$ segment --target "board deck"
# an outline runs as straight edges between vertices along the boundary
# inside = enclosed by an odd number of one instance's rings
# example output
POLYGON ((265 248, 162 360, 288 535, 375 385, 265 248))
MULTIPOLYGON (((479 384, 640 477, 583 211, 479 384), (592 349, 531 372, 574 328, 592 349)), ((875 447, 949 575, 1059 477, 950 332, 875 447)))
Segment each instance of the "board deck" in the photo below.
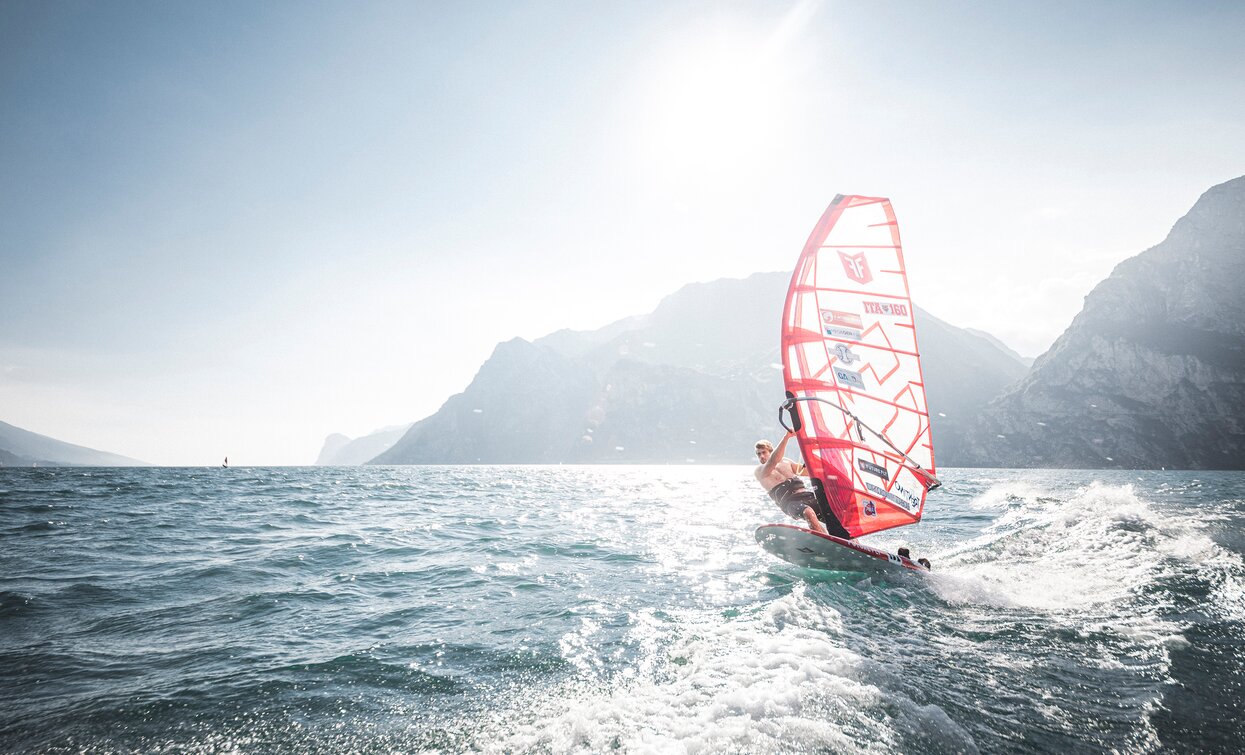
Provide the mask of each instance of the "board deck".
POLYGON ((910 559, 875 548, 829 535, 825 535, 797 526, 785 524, 767 524, 756 529, 755 538, 762 548, 784 560, 802 567, 834 571, 877 572, 905 569, 921 572, 929 572, 926 568, 910 559))

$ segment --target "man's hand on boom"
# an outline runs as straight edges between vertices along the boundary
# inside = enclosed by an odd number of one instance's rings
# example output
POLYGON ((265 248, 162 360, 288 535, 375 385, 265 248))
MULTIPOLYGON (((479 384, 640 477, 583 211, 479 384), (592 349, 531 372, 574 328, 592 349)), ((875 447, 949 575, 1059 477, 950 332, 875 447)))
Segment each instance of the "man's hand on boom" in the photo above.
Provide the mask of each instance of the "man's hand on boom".
POLYGON ((795 434, 793 431, 789 431, 782 439, 779 444, 773 451, 763 466, 760 475, 763 477, 773 471, 776 467, 784 458, 784 454, 787 443, 795 434))

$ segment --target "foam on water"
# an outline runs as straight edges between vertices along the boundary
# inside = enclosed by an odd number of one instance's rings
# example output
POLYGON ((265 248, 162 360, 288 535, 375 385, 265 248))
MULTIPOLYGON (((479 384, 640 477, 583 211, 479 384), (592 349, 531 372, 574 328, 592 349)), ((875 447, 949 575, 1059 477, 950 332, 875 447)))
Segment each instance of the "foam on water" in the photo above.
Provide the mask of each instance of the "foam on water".
POLYGON ((980 497, 983 505, 1003 508, 997 517, 980 535, 941 555, 942 567, 930 584, 944 599, 1043 609, 1050 612, 1094 611, 1127 623, 1140 614, 1157 618, 1167 608, 1147 589, 1190 569, 1199 569, 1202 579, 1240 590, 1245 572, 1242 556, 1224 551, 1204 531, 1198 518, 1167 513, 1140 496, 1133 485, 1110 485, 1094 482, 1063 499, 1025 485, 1021 494, 1015 485, 992 487, 980 497))
POLYGON ((724 622, 716 616, 684 614, 672 622, 640 621, 634 631, 663 659, 637 678, 632 674, 603 689, 576 682, 549 690, 537 701, 525 701, 503 717, 508 723, 484 749, 497 752, 527 751, 596 752, 608 750, 707 753, 744 750, 759 752, 826 750, 863 753, 891 747, 896 726, 905 727, 948 750, 974 751, 972 738, 934 705, 921 706, 869 683, 862 670, 859 656, 845 647, 841 639, 844 628, 838 612, 809 599, 801 587, 789 595, 724 622))

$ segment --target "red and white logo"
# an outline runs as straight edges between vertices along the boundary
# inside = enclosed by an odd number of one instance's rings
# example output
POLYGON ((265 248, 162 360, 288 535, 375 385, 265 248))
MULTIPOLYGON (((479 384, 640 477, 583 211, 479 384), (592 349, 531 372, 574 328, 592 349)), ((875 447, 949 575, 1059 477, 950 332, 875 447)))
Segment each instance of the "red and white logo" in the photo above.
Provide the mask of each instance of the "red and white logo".
POLYGON ((860 329, 864 326, 860 315, 853 313, 824 309, 820 309, 820 314, 824 326, 837 326, 860 329))
POLYGON ((846 274, 851 279, 862 284, 866 284, 872 281, 872 276, 863 252, 855 254, 848 254, 842 251, 838 251, 841 260, 846 274))
POLYGON ((905 317, 909 314, 908 308, 906 304, 867 301, 863 302, 865 314, 870 314, 885 315, 905 317))

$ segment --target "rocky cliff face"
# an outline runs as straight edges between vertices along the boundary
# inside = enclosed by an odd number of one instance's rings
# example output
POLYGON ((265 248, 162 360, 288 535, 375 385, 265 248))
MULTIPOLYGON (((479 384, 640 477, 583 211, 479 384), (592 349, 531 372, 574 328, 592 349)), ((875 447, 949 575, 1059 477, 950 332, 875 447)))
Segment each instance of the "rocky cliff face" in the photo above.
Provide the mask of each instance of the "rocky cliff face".
POLYGON ((392 448, 375 458, 372 463, 384 464, 469 463, 550 463, 564 460, 584 430, 584 412, 598 389, 591 369, 580 361, 568 359, 554 351, 517 338, 498 345, 465 392, 451 397, 435 415, 415 423, 392 448))
MULTIPOLYGON (((743 279, 690 285, 664 300, 654 313, 625 320, 592 332, 561 331, 531 343, 518 339, 499 345, 464 392, 449 399, 437 413, 415 424, 393 447, 371 463, 734 463, 750 460, 754 440, 778 435, 777 408, 783 397, 778 340, 779 320, 790 276, 786 273, 765 273, 743 279)), ((984 339, 944 323, 917 309, 918 336, 923 352, 930 406, 945 416, 933 417, 939 464, 953 464, 964 443, 963 432, 983 405, 982 396, 995 396, 1024 373, 1024 365, 984 339)))
POLYGON ((1160 244, 1122 263, 1086 297, 1084 309, 1021 383, 991 404, 971 435, 972 447, 964 460, 970 464, 1012 466, 1245 469, 1245 180, 1243 176, 1208 190, 1160 244))
POLYGON ((327 436, 315 463, 319 466, 343 466, 363 464, 392 447, 394 443, 402 437, 409 428, 409 424, 380 429, 360 437, 352 439, 340 433, 335 433, 327 436))
POLYGON ((335 465, 338 457, 341 452, 351 441, 349 437, 339 433, 334 433, 327 436, 315 463, 315 465, 335 465))

